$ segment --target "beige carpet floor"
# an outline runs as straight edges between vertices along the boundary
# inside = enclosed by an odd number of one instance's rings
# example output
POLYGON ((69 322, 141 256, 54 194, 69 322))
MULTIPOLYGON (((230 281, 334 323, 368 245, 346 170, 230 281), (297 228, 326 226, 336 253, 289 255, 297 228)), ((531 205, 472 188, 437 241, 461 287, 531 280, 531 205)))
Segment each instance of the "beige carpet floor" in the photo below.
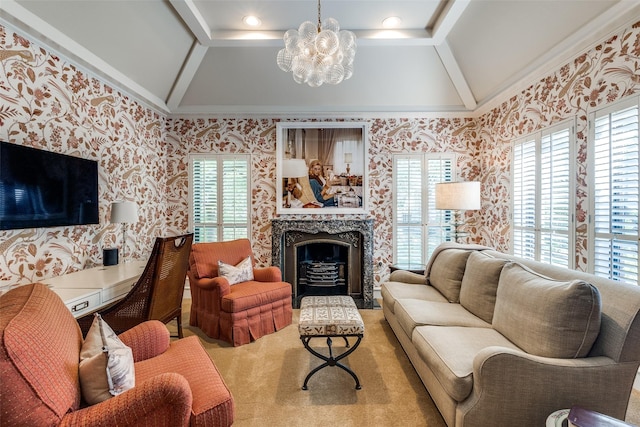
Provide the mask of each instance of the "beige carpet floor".
MULTIPOLYGON (((443 420, 385 319, 381 310, 361 310, 366 330, 360 347, 342 362, 356 372, 362 385, 362 390, 356 390, 354 380, 344 371, 336 367, 324 368, 312 377, 306 391, 300 390, 306 374, 321 362, 303 347, 297 331, 298 310, 294 310, 294 323, 276 333, 264 337, 250 344, 235 348, 224 342, 209 338, 198 329, 188 326, 190 300, 185 300, 183 318, 184 336, 198 335, 234 396, 236 412, 234 427, 302 426, 307 427, 339 425, 347 427, 410 426, 445 427, 443 420)), ((626 420, 640 427, 640 392, 634 390, 626 420)), ((310 343, 316 350, 327 353, 325 339, 315 339, 310 343)), ((342 351, 345 342, 337 338, 333 347, 342 351)))

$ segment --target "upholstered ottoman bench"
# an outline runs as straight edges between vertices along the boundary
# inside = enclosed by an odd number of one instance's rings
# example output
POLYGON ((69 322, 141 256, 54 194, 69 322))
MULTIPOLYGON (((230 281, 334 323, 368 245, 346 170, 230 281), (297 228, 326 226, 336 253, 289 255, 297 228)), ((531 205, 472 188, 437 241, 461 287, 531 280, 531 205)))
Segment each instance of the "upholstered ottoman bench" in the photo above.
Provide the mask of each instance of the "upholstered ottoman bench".
POLYGON ((348 367, 338 362, 349 355, 359 346, 364 334, 364 323, 353 300, 350 296, 308 296, 301 299, 299 323, 298 327, 301 341, 308 351, 325 362, 309 372, 305 379, 302 389, 306 391, 309 379, 318 371, 328 366, 337 366, 351 375, 356 383, 356 389, 362 389, 357 375, 348 367), (309 346, 311 338, 326 338, 329 351, 328 357, 316 351, 309 346), (342 337, 348 350, 335 357, 333 353, 332 339, 336 337, 342 337), (355 342, 351 347, 348 338, 356 338, 355 342))

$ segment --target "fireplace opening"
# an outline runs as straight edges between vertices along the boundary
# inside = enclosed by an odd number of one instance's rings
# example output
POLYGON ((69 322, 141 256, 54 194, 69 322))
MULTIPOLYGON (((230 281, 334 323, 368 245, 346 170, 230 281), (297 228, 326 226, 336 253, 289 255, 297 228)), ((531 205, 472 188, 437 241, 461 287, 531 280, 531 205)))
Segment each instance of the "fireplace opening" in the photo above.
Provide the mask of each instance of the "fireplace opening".
POLYGON ((312 242, 296 247, 297 271, 297 290, 296 294, 298 300, 305 296, 316 295, 348 295, 349 269, 349 249, 348 245, 326 242, 312 242))

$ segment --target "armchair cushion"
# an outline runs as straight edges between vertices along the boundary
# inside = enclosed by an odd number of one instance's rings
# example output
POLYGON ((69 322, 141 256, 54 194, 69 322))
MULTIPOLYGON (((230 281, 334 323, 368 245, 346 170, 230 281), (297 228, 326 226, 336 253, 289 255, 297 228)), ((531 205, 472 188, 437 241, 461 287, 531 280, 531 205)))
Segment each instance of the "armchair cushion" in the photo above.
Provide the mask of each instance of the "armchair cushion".
POLYGON ((221 259, 224 263, 235 265, 250 255, 253 263, 253 256, 250 245, 246 239, 241 239, 246 241, 246 245, 240 245, 236 243, 238 241, 200 243, 192 245, 191 252, 194 261, 191 265, 192 269, 195 265, 195 271, 198 278, 213 278, 219 276, 218 263, 221 259))
POLYGON ((234 266, 226 263, 221 260, 218 261, 219 275, 226 278, 230 286, 242 282, 250 281, 254 279, 253 268, 251 258, 252 257, 248 256, 242 261, 234 266))
POLYGON ((79 372, 82 395, 85 401, 91 405, 104 401, 135 386, 134 360, 132 350, 120 340, 99 314, 95 314, 94 320, 88 332, 80 352, 80 359, 79 372))

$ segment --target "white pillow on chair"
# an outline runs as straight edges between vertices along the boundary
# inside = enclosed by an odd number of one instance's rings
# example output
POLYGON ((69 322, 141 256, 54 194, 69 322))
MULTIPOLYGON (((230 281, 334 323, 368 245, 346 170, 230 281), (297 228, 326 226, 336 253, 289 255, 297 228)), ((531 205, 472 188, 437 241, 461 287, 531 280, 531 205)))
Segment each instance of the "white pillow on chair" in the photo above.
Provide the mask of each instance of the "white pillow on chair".
POLYGON ((235 266, 227 264, 222 261, 218 260, 219 275, 226 278, 231 286, 232 285, 242 282, 254 280, 252 260, 250 256, 249 256, 235 266))

